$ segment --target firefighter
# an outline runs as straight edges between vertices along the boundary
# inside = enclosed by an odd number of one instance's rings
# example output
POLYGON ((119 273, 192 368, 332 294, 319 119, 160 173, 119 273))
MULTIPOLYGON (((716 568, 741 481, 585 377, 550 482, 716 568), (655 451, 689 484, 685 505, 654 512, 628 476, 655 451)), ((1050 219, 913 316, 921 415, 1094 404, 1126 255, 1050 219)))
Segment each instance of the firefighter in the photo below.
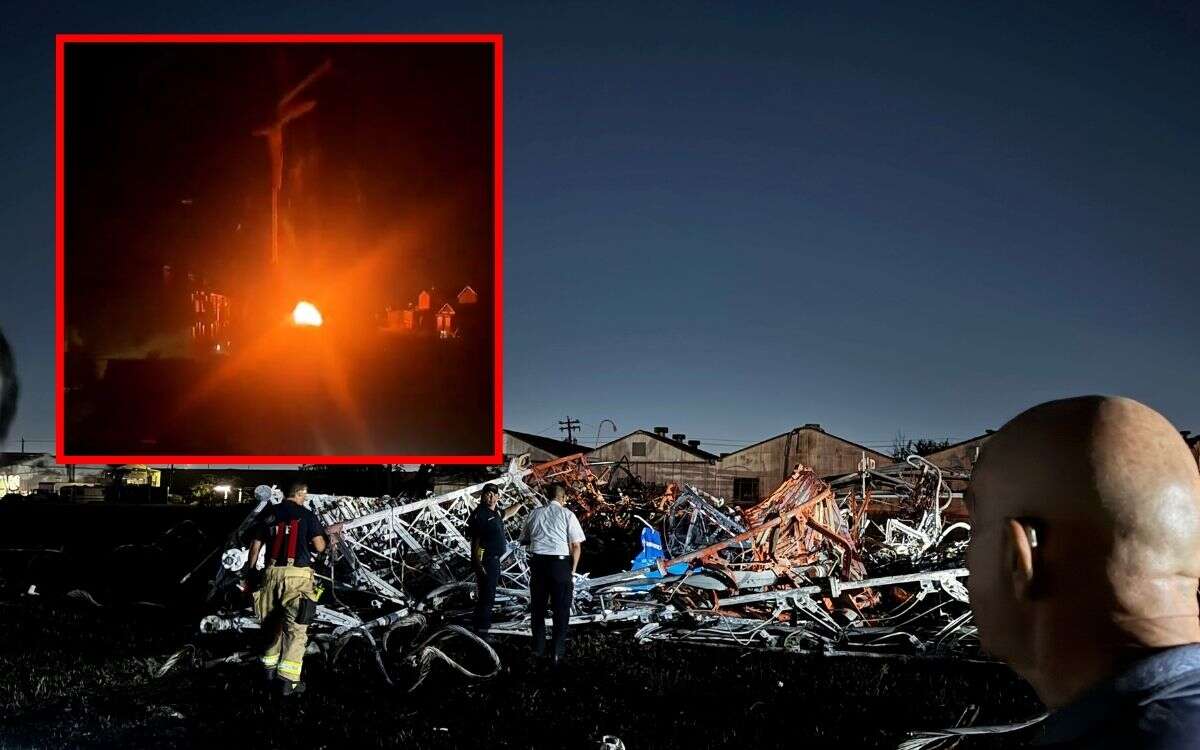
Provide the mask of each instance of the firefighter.
POLYGON ((313 562, 328 547, 323 526, 316 514, 307 507, 307 486, 301 482, 292 486, 286 499, 278 505, 267 509, 256 524, 246 566, 252 571, 262 548, 266 550, 265 569, 261 583, 252 594, 253 607, 269 640, 261 660, 268 686, 278 680, 284 696, 302 693, 305 685, 301 680, 302 663, 307 643, 307 628, 314 618, 319 594, 314 583, 313 562))

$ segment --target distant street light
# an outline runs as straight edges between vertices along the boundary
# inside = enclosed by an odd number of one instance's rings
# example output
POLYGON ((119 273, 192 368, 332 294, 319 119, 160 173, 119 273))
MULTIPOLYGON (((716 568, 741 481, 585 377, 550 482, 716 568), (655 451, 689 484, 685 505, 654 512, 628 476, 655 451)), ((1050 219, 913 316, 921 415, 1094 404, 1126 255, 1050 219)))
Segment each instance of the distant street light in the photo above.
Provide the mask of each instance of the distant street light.
POLYGON ((598 426, 596 438, 594 443, 594 447, 598 447, 601 430, 606 423, 611 425, 614 435, 617 431, 617 426, 611 419, 603 419, 598 426))

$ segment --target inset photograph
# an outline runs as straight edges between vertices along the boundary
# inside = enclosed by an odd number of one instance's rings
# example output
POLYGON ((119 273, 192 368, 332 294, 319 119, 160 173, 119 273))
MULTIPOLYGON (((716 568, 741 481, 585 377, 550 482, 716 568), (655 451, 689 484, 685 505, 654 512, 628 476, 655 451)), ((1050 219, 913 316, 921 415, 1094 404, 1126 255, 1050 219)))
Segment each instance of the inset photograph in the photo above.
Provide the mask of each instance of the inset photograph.
POLYGON ((486 462, 500 456, 500 275, 501 54, 499 37, 64 37, 58 39, 58 204, 59 454, 62 459, 233 460, 252 462, 486 462))

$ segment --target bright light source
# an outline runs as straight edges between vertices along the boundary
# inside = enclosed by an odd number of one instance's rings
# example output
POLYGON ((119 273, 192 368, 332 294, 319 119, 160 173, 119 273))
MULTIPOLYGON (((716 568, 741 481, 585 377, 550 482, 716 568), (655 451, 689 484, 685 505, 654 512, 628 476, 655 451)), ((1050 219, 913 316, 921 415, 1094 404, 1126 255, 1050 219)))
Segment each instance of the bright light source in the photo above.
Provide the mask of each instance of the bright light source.
POLYGON ((292 316, 294 324, 298 326, 307 326, 318 327, 322 325, 323 319, 317 308, 312 304, 306 301, 300 301, 294 309, 292 316))
POLYGON ((224 484, 220 485, 215 485, 213 488, 214 493, 219 493, 223 494, 224 499, 228 499, 229 494, 232 490, 232 486, 228 484, 224 484))

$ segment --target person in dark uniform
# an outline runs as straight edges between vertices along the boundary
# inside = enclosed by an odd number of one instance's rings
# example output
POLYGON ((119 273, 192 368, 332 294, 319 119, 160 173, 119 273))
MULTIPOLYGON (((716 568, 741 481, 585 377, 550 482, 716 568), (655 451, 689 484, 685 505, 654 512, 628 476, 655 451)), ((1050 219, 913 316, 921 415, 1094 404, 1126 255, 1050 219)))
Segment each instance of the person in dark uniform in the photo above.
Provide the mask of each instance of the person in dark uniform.
POLYGON ((498 508, 499 494, 494 486, 488 485, 481 490, 479 503, 468 520, 468 536, 472 546, 472 559, 477 579, 476 605, 472 623, 475 632, 488 640, 486 633, 490 629, 496 590, 499 581, 501 560, 507 549, 507 540, 503 523, 518 510, 519 506, 515 505, 502 512, 498 508))
POLYGON ((261 583, 252 594, 253 606, 269 641, 260 661, 269 682, 279 678, 284 696, 303 692, 304 686, 300 678, 307 641, 307 628, 314 618, 318 598, 312 566, 314 559, 326 549, 327 542, 323 525, 317 515, 307 507, 307 486, 297 482, 284 501, 264 511, 254 527, 246 567, 246 572, 254 570, 261 549, 265 549, 265 569, 261 583))

